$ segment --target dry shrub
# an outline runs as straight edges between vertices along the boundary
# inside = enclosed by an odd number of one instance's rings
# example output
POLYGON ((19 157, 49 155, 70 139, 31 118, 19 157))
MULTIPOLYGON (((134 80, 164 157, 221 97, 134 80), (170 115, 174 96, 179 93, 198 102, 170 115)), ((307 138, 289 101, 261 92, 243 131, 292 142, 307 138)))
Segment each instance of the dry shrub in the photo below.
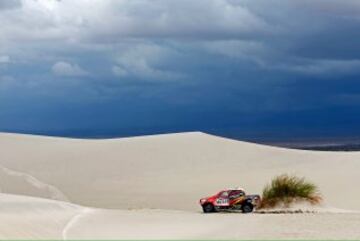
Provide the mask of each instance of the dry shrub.
POLYGON ((312 204, 319 204, 322 200, 316 185, 312 183, 305 180, 305 178, 301 178, 294 176, 284 174, 274 178, 269 185, 264 188, 260 208, 271 208, 282 205, 289 207, 293 203, 297 202, 302 201, 308 202, 312 204))

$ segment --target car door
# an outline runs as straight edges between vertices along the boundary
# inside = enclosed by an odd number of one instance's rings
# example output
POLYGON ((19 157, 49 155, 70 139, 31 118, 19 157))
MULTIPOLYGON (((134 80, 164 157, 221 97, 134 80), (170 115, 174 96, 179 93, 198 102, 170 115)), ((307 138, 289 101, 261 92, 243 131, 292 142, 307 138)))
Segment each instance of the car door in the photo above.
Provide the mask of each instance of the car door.
POLYGON ((229 204, 230 206, 237 205, 241 203, 245 196, 245 193, 241 190, 232 190, 229 194, 229 204))
POLYGON ((225 191, 221 192, 216 200, 216 206, 222 207, 226 207, 229 206, 230 202, 229 204, 229 191, 225 191))

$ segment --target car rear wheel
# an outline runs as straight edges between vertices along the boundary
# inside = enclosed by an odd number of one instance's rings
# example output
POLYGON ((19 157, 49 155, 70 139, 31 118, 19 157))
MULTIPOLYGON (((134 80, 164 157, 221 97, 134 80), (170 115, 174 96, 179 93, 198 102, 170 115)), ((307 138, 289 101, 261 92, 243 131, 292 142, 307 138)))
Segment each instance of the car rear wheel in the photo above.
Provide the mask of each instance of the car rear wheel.
POLYGON ((208 204, 203 205, 203 211, 204 213, 208 213, 215 212, 215 208, 214 207, 211 203, 206 203, 208 204))
POLYGON ((251 213, 253 210, 253 205, 248 203, 247 203, 243 205, 242 208, 242 212, 245 213, 251 213))

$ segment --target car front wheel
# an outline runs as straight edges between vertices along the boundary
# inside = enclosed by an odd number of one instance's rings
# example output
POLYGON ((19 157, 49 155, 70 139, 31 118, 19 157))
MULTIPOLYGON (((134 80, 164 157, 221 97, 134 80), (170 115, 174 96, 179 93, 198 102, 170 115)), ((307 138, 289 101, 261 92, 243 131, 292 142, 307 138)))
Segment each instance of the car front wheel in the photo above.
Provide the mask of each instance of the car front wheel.
POLYGON ((215 212, 215 208, 214 207, 211 203, 206 203, 208 204, 203 205, 203 211, 204 213, 208 213, 215 212))

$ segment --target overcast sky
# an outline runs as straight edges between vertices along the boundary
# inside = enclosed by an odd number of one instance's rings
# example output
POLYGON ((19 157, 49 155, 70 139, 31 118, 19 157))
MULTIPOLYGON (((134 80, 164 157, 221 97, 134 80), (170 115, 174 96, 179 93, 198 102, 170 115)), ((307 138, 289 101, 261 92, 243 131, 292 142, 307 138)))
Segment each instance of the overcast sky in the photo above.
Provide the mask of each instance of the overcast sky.
POLYGON ((327 135, 343 133, 360 134, 360 104, 360 1, 352 0, 176 0, 0 0, 0 130, 13 132, 54 133, 77 133, 82 131, 88 134, 126 135, 193 130, 220 130, 226 132, 238 132, 238 136, 250 135, 316 133, 327 135))

